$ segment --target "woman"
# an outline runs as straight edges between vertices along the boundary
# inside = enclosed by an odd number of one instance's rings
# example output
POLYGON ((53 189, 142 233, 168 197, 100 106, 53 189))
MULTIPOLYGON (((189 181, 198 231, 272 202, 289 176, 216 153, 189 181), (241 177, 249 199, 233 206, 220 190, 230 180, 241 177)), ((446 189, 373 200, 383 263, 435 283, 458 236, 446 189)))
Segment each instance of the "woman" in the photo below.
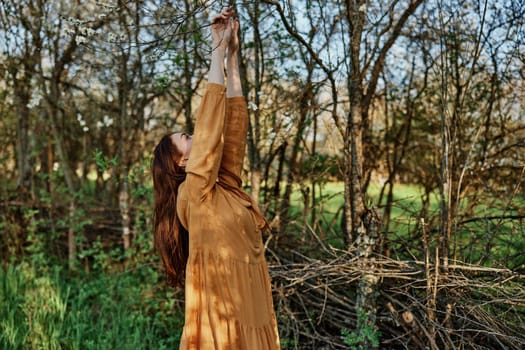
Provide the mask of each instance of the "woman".
POLYGON ((239 23, 233 19, 234 12, 226 9, 212 21, 213 48, 207 88, 197 116, 194 138, 180 132, 165 136, 155 148, 153 163, 155 206, 155 244, 164 263, 170 283, 180 284, 185 274, 185 322, 180 349, 224 349, 268 350, 280 348, 271 294, 271 286, 260 232, 268 225, 249 196, 242 190, 240 177, 246 144, 247 122, 246 102, 242 94, 237 55, 239 23), (224 87, 224 59, 226 55, 227 83, 224 87))

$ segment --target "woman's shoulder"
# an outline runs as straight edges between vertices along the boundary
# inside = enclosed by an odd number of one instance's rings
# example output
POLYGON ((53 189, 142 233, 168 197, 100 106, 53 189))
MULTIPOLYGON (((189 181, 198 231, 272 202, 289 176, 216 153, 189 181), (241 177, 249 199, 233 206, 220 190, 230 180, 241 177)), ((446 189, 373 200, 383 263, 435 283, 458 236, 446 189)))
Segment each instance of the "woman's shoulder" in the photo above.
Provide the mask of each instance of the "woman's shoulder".
POLYGON ((217 183, 209 185, 201 178, 197 175, 191 174, 187 174, 186 180, 179 186, 178 195, 177 201, 184 201, 192 205, 200 205, 204 204, 210 200, 211 198, 215 197, 217 183))

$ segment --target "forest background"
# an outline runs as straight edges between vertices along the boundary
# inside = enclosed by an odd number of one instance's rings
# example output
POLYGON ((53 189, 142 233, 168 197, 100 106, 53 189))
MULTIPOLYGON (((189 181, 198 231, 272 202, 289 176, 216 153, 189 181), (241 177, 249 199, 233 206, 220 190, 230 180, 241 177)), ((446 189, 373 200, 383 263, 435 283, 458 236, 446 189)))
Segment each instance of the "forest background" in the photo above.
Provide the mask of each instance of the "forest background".
POLYGON ((152 243, 152 190, 149 170, 153 146, 163 134, 177 130, 191 133, 209 62, 209 19, 224 7, 234 6, 241 24, 241 71, 250 120, 247 153, 243 176, 245 187, 258 202, 272 226, 265 239, 283 349, 522 349, 525 345, 525 201, 523 187, 525 168, 525 1, 472 0, 308 0, 300 1, 248 0, 244 1, 134 0, 82 1, 0 0, 0 258, 0 349, 172 349, 178 347, 183 319, 183 291, 168 288, 152 243))

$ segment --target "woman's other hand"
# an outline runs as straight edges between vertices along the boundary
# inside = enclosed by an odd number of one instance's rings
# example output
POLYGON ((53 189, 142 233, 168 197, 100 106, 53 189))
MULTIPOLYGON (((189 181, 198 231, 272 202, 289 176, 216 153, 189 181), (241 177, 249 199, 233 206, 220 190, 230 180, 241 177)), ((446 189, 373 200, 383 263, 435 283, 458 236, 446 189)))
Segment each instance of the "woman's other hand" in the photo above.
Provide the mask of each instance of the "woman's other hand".
POLYGON ((239 48, 239 39, 238 35, 239 27, 239 21, 236 19, 232 19, 232 30, 231 37, 228 48, 228 56, 232 56, 236 55, 239 48))
MULTIPOLYGON (((213 49, 220 48, 225 50, 231 45, 232 33, 235 25, 233 19, 234 12, 232 8, 224 10, 217 16, 212 20, 212 29, 213 49)), ((237 40, 237 48, 238 46, 238 38, 237 40)), ((236 33, 234 36, 237 37, 236 33)), ((238 22, 237 27, 238 29, 238 22)))

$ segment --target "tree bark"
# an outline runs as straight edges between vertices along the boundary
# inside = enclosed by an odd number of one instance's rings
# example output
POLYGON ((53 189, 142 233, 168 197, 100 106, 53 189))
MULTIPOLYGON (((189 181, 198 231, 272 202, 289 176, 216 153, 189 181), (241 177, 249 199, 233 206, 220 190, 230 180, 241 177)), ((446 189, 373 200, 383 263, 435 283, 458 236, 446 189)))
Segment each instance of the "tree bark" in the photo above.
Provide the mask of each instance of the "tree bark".
MULTIPOLYGON (((192 117, 192 101, 193 89, 192 84, 193 68, 190 61, 190 51, 189 47, 191 30, 188 28, 183 31, 183 48, 184 76, 184 94, 185 98, 184 100, 185 124, 185 129, 187 133, 193 133, 194 127, 192 117)), ((188 0, 185 0, 184 2, 186 13, 190 13, 190 4, 188 0)), ((188 19, 187 26, 193 25, 195 19, 188 19)))
MULTIPOLYGON (((300 109, 299 114, 299 119, 297 123, 297 129, 293 140, 292 149, 288 164, 288 174, 284 193, 282 197, 279 213, 280 223, 280 232, 284 232, 289 222, 289 215, 290 203, 293 186, 295 182, 295 173, 298 171, 297 166, 299 160, 300 150, 300 144, 304 134, 306 126, 306 122, 313 96, 311 77, 313 66, 309 65, 308 77, 306 80, 306 84, 303 88, 299 102, 300 109)), ((308 203, 304 204, 307 208, 308 203)))
POLYGON ((362 126, 363 80, 360 62, 360 55, 363 29, 365 17, 361 7, 365 5, 365 0, 348 0, 346 4, 346 10, 347 18, 350 28, 350 69, 347 80, 350 106, 345 136, 344 153, 344 168, 345 172, 344 177, 345 213, 347 236, 347 242, 350 243, 359 235, 359 230, 361 226, 358 220, 359 213, 364 212, 364 202, 361 188, 363 160, 362 147, 362 126))
MULTIPOLYGON (((261 165, 261 157, 258 145, 261 137, 260 128, 260 97, 262 85, 262 81, 264 72, 264 62, 262 59, 263 53, 262 46, 262 41, 259 30, 260 3, 258 0, 253 2, 252 8, 247 10, 252 23, 254 34, 254 72, 254 88, 253 95, 255 107, 252 110, 253 117, 249 120, 248 143, 248 149, 250 168, 251 195, 254 201, 258 203, 260 199, 260 185, 262 172, 261 165)), ((249 88, 247 76, 247 68, 245 62, 241 58, 240 63, 240 72, 243 79, 243 89, 245 92, 244 96, 249 97, 249 88)), ((241 49, 238 53, 241 54, 241 49)))
POLYGON ((29 196, 32 192, 31 180, 32 174, 29 130, 30 118, 30 112, 27 106, 30 100, 29 92, 30 90, 30 79, 27 78, 26 72, 20 73, 24 76, 20 79, 16 79, 16 75, 19 69, 17 69, 11 74, 14 82, 15 106, 17 118, 17 128, 16 149, 17 169, 18 169, 16 186, 19 190, 19 194, 25 197, 29 196))

